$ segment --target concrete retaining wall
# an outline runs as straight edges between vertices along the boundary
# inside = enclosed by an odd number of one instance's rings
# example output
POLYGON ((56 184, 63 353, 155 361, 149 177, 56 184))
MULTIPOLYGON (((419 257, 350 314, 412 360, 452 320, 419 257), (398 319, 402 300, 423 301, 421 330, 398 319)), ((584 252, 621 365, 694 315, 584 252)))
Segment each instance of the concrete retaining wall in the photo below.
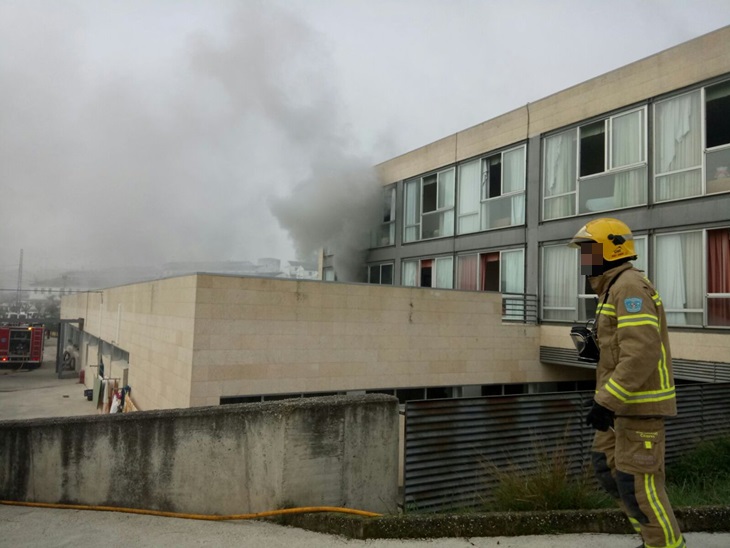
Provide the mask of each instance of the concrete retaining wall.
POLYGON ((317 398, 205 408, 157 411, 101 416, 0 422, 0 499, 118 506, 204 514, 237 514, 300 506, 341 506, 389 513, 396 509, 398 462, 398 403, 394 397, 379 395, 362 396, 317 398))

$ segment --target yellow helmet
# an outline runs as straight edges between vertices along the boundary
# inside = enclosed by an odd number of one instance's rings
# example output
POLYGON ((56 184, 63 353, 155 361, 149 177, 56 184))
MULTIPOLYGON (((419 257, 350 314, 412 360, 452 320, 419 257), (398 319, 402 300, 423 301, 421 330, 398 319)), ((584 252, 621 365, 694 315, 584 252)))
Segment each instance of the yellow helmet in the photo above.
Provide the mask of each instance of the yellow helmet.
POLYGON ((613 218, 599 218, 589 222, 577 232, 569 244, 572 247, 579 247, 582 242, 596 242, 602 244, 603 256, 605 261, 615 261, 621 259, 636 259, 633 236, 628 226, 620 220, 613 218))

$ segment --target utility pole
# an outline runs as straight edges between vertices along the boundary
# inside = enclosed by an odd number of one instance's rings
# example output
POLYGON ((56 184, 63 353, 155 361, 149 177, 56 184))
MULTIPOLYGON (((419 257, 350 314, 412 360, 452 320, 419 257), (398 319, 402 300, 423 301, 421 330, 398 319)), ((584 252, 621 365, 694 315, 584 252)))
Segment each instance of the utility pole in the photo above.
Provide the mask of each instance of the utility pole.
POLYGON ((18 274, 17 290, 16 303, 17 310, 18 316, 21 312, 22 290, 22 283, 23 261, 23 249, 21 249, 20 254, 18 274))

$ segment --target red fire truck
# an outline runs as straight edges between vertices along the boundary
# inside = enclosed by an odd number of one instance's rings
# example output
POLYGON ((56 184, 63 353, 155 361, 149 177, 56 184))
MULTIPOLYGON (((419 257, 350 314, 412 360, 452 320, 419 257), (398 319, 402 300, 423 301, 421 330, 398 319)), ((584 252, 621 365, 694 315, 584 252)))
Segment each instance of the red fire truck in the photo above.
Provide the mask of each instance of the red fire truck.
POLYGON ((0 364, 14 364, 31 370, 41 366, 43 356, 45 333, 45 328, 43 324, 14 323, 2 323, 0 327, 0 364))

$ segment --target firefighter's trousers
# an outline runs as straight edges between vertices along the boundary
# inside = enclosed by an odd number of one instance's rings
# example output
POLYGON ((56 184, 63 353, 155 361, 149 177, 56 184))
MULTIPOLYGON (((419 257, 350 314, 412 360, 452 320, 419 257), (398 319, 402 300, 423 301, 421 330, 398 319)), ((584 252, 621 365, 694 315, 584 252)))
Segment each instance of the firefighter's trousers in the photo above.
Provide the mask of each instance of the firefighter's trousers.
POLYGON ((653 548, 665 547, 684 548, 685 544, 666 493, 664 460, 665 448, 664 418, 616 417, 614 429, 606 432, 597 431, 594 439, 592 458, 594 470, 601 486, 617 501, 630 520, 635 530, 641 534, 646 547, 653 548))

